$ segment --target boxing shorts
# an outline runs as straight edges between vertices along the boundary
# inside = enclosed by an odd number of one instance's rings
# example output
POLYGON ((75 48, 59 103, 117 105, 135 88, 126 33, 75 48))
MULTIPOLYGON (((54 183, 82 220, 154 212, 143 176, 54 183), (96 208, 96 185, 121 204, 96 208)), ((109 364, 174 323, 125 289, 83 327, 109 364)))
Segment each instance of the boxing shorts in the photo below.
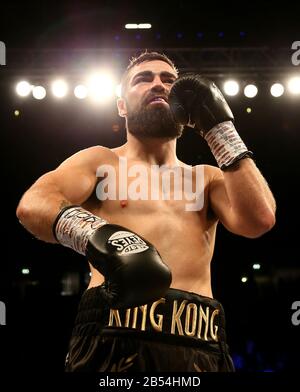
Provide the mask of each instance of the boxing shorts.
POLYGON ((140 372, 148 371, 159 372, 227 372, 235 371, 226 343, 224 310, 221 304, 216 300, 193 293, 170 288, 165 296, 156 301, 138 307, 121 310, 111 309, 102 297, 100 285, 85 291, 80 302, 67 356, 65 371, 70 372, 140 372))

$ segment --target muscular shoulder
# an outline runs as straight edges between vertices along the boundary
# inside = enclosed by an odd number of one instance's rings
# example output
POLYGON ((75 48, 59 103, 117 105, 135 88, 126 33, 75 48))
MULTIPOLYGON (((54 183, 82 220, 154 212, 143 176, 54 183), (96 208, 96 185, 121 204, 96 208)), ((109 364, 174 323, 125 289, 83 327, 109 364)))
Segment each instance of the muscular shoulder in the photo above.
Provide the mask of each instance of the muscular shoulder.
POLYGON ((98 159, 110 157, 114 153, 108 148, 103 146, 97 145, 80 150, 73 155, 69 158, 67 159, 98 159))
POLYGON ((223 177, 222 171, 217 167, 209 165, 203 164, 205 165, 197 165, 193 167, 193 171, 195 172, 198 170, 203 170, 204 177, 205 181, 205 184, 208 185, 213 181, 216 179, 219 179, 223 177))
POLYGON ((222 173, 221 169, 215 166, 207 165, 203 165, 204 167, 205 172, 210 180, 210 181, 216 178, 218 178, 223 177, 223 173, 222 173))
POLYGON ((68 158, 60 165, 61 167, 74 166, 88 166, 96 170, 98 166, 102 164, 111 162, 112 160, 116 158, 116 155, 108 148, 98 145, 99 146, 94 146, 80 150, 68 158))

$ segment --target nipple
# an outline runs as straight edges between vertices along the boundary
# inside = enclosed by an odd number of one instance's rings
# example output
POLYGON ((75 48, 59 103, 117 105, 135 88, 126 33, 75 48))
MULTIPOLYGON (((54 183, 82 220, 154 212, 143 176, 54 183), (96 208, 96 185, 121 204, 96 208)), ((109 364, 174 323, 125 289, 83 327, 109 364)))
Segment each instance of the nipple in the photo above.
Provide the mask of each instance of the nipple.
POLYGON ((124 208, 127 206, 128 202, 127 200, 121 200, 120 203, 121 207, 124 208))

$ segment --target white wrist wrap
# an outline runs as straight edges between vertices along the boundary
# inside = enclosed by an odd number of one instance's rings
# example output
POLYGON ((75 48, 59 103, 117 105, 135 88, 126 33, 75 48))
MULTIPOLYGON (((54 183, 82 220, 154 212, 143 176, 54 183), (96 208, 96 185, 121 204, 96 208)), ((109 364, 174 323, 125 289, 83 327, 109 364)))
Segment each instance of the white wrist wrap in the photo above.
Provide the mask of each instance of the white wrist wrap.
POLYGON ((78 206, 72 206, 62 210, 58 216, 53 228, 54 234, 58 242, 67 247, 71 248, 80 254, 85 255, 87 243, 90 236, 100 227, 108 223, 107 222, 84 209, 78 206))
POLYGON ((251 156, 252 154, 247 148, 243 142, 237 131, 235 127, 231 121, 226 121, 219 124, 212 128, 209 132, 204 135, 204 137, 208 144, 217 162, 218 166, 222 169, 226 168, 239 159, 244 156, 247 155, 251 156))

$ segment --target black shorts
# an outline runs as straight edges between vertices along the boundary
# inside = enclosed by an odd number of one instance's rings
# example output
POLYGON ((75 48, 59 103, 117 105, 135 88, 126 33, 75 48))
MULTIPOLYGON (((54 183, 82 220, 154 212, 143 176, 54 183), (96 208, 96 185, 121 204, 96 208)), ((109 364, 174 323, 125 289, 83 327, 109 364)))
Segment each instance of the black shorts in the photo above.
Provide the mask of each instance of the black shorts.
POLYGON ((164 297, 154 302, 139 307, 122 310, 112 310, 103 299, 101 293, 101 286, 86 290, 81 299, 66 361, 66 372, 141 372, 145 371, 164 372, 176 372, 180 371, 191 372, 226 372, 235 371, 226 343, 224 311, 221 304, 216 300, 193 293, 175 289, 169 289, 164 297))

